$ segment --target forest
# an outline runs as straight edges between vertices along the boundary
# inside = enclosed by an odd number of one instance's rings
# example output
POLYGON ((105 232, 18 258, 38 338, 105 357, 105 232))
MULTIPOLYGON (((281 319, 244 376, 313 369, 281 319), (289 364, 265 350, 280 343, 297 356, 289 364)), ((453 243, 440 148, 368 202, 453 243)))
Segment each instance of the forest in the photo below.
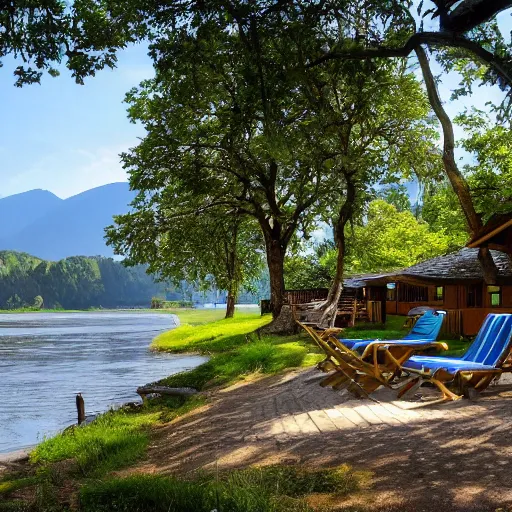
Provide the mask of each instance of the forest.
POLYGON ((152 277, 147 274, 145 266, 126 267, 110 258, 98 257, 71 257, 55 262, 45 261, 27 254, 8 251, 0 251, 0 308, 9 310, 23 308, 46 309, 74 309, 131 307, 140 306, 149 307, 152 296, 165 294, 166 287, 161 283, 156 283, 152 277))

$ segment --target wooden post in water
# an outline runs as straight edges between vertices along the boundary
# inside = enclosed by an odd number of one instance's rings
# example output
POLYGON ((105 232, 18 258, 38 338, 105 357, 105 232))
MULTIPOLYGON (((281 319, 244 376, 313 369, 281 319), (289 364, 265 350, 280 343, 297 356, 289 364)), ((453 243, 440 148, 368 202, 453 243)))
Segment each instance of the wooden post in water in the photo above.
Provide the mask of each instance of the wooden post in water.
POLYGON ((76 404, 78 420, 78 425, 79 425, 85 421, 85 407, 84 400, 80 392, 76 396, 76 404))

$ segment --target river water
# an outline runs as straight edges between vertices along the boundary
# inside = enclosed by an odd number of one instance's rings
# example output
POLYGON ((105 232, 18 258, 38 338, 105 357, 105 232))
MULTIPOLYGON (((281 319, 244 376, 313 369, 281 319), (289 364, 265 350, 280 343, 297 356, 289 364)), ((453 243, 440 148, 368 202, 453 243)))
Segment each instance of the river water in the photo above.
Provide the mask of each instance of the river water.
POLYGON ((135 392, 137 387, 175 373, 193 368, 207 359, 199 356, 173 355, 149 352, 148 348, 153 338, 159 333, 174 328, 178 322, 175 316, 167 314, 116 312, 95 313, 0 314, 0 453, 17 450, 37 443, 45 435, 51 435, 76 421, 75 394, 81 392, 84 398, 87 415, 98 413, 125 402, 140 399, 135 392))

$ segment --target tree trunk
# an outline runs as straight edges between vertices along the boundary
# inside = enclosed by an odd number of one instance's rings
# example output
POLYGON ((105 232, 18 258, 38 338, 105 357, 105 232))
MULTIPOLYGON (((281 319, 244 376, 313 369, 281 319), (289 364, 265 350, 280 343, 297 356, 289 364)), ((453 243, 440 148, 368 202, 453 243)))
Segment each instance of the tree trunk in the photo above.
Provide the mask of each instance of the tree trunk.
POLYGON ((488 285, 495 285, 497 281, 498 270, 490 252, 487 247, 480 247, 479 249, 478 258, 482 267, 484 278, 485 283, 488 285))
POLYGON ((284 300, 285 285, 284 284, 284 258, 286 249, 283 249, 279 240, 268 240, 266 250, 270 278, 271 306, 272 315, 275 320, 281 312, 284 300))
POLYGON ((327 299, 320 308, 323 312, 319 323, 323 326, 333 327, 335 322, 339 299, 343 290, 344 259, 345 255, 345 228, 348 222, 352 219, 356 197, 356 188, 352 173, 345 173, 346 185, 347 189, 345 202, 340 209, 338 219, 334 231, 334 236, 337 249, 337 260, 335 277, 329 291, 327 299))
POLYGON ((458 168, 455 158, 454 151, 455 141, 452 122, 443 107, 439 96, 434 78, 432 74, 427 56, 422 47, 418 46, 415 50, 421 67, 425 82, 430 103, 442 126, 444 137, 443 162, 445 170, 454 191, 457 196, 466 219, 468 230, 472 236, 476 235, 482 227, 481 219, 475 210, 469 188, 466 180, 458 168))
POLYGON ((230 290, 229 292, 228 290, 227 300, 226 313, 225 318, 232 318, 234 317, 235 309, 236 295, 230 290))
POLYGON ((344 235, 345 224, 342 226, 338 226, 335 232, 335 241, 337 249, 336 271, 334 279, 329 291, 328 296, 322 308, 323 312, 320 321, 320 325, 325 325, 329 327, 333 327, 336 320, 336 315, 338 308, 338 304, 343 288, 344 259, 345 255, 345 233, 344 235))
POLYGON ((466 0, 453 9, 451 13, 442 20, 440 29, 458 33, 467 32, 496 16, 499 12, 512 7, 512 0, 466 0))
POLYGON ((271 323, 257 330, 261 334, 278 334, 283 335, 290 334, 294 334, 299 331, 299 327, 295 320, 293 312, 290 305, 284 305, 284 294, 285 290, 284 279, 284 260, 286 249, 280 241, 273 239, 265 233, 267 259, 270 277, 271 298, 271 308, 273 319, 271 323))

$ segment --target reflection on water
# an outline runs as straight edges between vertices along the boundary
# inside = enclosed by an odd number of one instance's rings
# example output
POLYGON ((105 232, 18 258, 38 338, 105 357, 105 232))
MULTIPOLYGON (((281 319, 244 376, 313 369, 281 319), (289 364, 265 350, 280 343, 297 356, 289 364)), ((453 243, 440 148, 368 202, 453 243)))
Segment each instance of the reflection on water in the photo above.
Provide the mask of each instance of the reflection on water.
POLYGON ((46 434, 52 434, 76 421, 75 394, 80 391, 84 397, 87 415, 107 410, 110 406, 137 399, 136 388, 174 373, 193 368, 206 359, 198 356, 177 356, 149 352, 148 347, 154 336, 175 326, 177 319, 173 315, 117 312, 113 313, 32 314, 0 315, 0 452, 11 451, 34 444, 46 434))

